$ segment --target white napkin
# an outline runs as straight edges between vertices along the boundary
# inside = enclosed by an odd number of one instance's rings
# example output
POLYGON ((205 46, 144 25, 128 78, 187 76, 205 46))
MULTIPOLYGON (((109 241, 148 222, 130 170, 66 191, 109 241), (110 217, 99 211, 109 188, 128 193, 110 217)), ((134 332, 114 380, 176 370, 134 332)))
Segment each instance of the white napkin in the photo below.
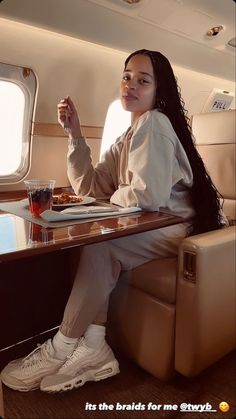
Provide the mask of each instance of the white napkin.
POLYGON ((115 209, 111 207, 104 207, 102 211, 102 207, 97 207, 97 211, 95 210, 96 206, 92 207, 83 208, 82 206, 68 208, 60 212, 51 210, 47 210, 41 213, 41 218, 47 221, 52 222, 80 219, 90 218, 94 218, 119 215, 120 216, 132 213, 141 211, 142 209, 138 207, 134 207, 124 208, 115 209))
POLYGON ((112 212, 116 212, 122 207, 115 206, 109 205, 111 206, 101 206, 97 205, 91 206, 79 205, 81 206, 77 206, 69 207, 61 211, 61 213, 66 214, 72 214, 70 215, 97 213, 112 212))

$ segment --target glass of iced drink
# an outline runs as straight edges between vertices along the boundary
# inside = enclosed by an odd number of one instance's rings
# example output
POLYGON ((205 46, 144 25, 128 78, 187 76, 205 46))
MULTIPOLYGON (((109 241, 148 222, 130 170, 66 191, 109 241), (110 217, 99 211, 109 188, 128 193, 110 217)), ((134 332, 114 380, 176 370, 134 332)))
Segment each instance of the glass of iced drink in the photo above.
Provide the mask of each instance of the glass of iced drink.
POLYGON ((55 180, 47 180, 43 181, 39 180, 27 180, 24 181, 27 191, 29 202, 29 208, 32 216, 37 217, 44 211, 52 208, 53 196, 54 187, 55 183, 55 180))

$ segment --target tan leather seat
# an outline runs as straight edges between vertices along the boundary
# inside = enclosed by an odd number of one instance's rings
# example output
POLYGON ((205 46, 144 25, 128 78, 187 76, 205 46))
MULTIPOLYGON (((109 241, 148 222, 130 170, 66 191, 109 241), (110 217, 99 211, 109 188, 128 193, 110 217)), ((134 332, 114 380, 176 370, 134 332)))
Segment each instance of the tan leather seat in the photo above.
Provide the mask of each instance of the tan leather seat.
POLYGON ((235 141, 236 127, 235 110, 230 110, 229 111, 201 114, 195 115, 192 120, 192 127, 197 143, 198 150, 209 172, 214 183, 224 199, 224 213, 232 220, 236 220, 236 181, 235 160, 236 156, 235 141))
MULTIPOLYGON (((183 240, 178 257, 151 261, 131 271, 123 273, 110 299, 108 335, 114 347, 118 347, 139 365, 159 379, 167 380, 177 371, 186 376, 194 376, 215 362, 236 347, 235 336, 236 329, 235 320, 235 227, 231 226, 224 229, 189 237, 183 240)), ((235 110, 221 112, 195 115, 192 119, 192 126, 198 149, 215 184, 225 199, 224 212, 233 224, 236 218, 235 213, 236 190, 235 192, 235 110)))

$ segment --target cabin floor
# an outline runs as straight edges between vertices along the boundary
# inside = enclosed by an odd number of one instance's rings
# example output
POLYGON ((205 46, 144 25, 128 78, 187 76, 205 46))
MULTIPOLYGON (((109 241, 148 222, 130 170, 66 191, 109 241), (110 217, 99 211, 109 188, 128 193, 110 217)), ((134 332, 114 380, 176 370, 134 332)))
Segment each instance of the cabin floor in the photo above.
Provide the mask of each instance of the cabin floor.
POLYGON ((45 419, 49 418, 68 419, 94 419, 98 418, 105 419, 129 419, 138 418, 147 419, 151 418, 176 419, 203 419, 207 418, 216 419, 234 419, 236 415, 236 398, 235 394, 236 382, 236 365, 235 358, 236 352, 234 351, 196 377, 192 378, 187 378, 177 374, 171 382, 162 382, 149 374, 119 354, 115 354, 120 363, 120 374, 104 381, 87 383, 81 388, 64 393, 54 394, 43 393, 39 390, 23 393, 12 390, 4 386, 3 390, 4 394, 5 414, 7 419, 45 419), (203 404, 211 404, 215 412, 180 412, 180 403, 203 404), (229 411, 224 413, 220 411, 219 404, 223 401, 227 402, 230 407, 229 411), (167 410, 168 405, 178 405, 177 410, 167 410), (157 410, 157 405, 161 405, 160 410, 157 410), (148 407, 149 402, 152 408, 148 407))

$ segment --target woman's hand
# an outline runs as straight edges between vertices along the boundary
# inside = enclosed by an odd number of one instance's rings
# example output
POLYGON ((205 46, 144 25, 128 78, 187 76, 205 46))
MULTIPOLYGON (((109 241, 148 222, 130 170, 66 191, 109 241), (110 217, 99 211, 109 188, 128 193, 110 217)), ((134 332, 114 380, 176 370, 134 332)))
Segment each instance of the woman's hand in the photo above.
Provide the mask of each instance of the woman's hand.
POLYGON ((80 122, 77 111, 71 98, 68 96, 60 101, 57 107, 58 121, 63 128, 68 134, 70 139, 71 138, 78 138, 82 136, 80 122))

